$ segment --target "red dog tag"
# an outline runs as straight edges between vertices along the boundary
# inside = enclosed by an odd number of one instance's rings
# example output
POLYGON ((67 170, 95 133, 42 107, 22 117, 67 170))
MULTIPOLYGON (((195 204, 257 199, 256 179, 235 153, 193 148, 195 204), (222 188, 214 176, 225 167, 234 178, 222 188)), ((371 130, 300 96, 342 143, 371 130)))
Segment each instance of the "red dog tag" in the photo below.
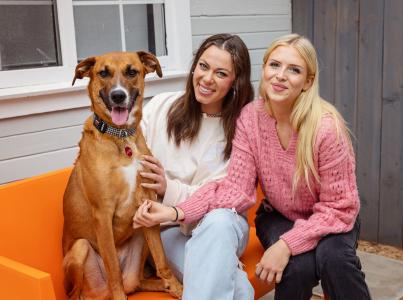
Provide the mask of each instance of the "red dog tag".
POLYGON ((125 146, 125 152, 128 157, 132 157, 133 153, 132 149, 128 146, 125 146))

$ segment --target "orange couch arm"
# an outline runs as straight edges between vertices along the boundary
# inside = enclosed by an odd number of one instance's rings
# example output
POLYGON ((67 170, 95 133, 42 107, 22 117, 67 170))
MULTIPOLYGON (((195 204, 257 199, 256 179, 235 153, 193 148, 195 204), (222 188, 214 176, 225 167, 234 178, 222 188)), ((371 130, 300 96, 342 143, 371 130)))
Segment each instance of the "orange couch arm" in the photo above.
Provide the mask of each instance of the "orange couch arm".
POLYGON ((51 279, 50 274, 38 270, 2 256, 0 256, 0 299, 17 300, 23 299, 38 300, 54 300, 56 299, 51 279))

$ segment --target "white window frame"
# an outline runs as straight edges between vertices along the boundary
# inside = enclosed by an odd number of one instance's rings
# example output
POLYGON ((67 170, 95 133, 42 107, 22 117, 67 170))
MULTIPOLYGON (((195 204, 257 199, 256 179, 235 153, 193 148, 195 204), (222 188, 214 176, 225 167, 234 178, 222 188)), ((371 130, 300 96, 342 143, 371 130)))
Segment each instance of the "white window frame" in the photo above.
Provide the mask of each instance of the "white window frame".
MULTIPOLYGON (((0 71, 0 100, 4 99, 17 98, 31 93, 37 95, 41 93, 47 94, 63 90, 69 89, 77 61, 76 43, 74 26, 73 7, 72 0, 56 0, 57 6, 60 43, 60 48, 62 60, 62 66, 15 70, 0 71)), ((141 4, 164 3, 165 7, 166 37, 166 43, 168 51, 168 56, 158 57, 163 69, 164 77, 172 77, 183 76, 186 72, 190 62, 192 54, 192 48, 189 0, 118 0, 124 4, 141 4)), ((151 75, 147 80, 155 80, 157 76, 151 75)), ((85 86, 85 82, 81 81, 78 85, 85 86)), ((0 1, 3 3, 8 1, 0 1)), ((93 3, 95 1, 87 1, 93 3)), ((119 2, 115 0, 114 3, 119 2)))

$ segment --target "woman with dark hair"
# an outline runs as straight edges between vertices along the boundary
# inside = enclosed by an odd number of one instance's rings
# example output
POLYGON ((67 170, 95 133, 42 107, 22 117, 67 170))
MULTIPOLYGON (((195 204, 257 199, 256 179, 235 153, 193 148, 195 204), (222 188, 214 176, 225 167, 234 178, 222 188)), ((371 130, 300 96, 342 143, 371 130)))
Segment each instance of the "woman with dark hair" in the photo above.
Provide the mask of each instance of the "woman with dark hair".
MULTIPOLYGON (((166 93, 155 96, 144 108, 142 126, 147 143, 154 157, 145 156, 142 164, 152 169, 151 173, 141 173, 143 177, 152 179, 155 183, 142 185, 156 191, 162 203, 171 207, 172 211, 176 214, 175 206, 181 203, 203 184, 225 177, 237 120, 243 107, 253 99, 253 90, 250 80, 251 69, 249 54, 246 46, 238 36, 227 34, 217 34, 206 39, 197 50, 192 63, 184 92, 166 93)), ((246 218, 235 213, 230 209, 220 209, 209 212, 200 222, 179 225, 175 214, 170 223, 164 223, 161 234, 168 261, 176 276, 183 281, 184 289, 183 299, 237 299, 244 300, 253 299, 254 291, 245 274, 238 266, 240 257, 247 245, 249 229, 246 218)), ((133 227, 147 226, 147 216, 150 205, 144 205, 134 218, 133 227)))

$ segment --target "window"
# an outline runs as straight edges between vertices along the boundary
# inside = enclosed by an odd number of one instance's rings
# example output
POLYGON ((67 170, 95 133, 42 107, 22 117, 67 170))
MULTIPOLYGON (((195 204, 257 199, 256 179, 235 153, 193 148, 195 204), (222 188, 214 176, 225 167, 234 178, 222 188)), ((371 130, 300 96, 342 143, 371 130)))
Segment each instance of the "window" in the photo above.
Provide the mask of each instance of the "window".
POLYGON ((0 88, 10 88, 31 85, 43 85, 64 82, 70 82, 77 62, 91 56, 111 51, 133 51, 144 50, 149 51, 157 55, 164 71, 186 70, 191 54, 190 17, 188 0, 14 0, 0 1, 0 88), (185 31, 184 26, 189 27, 185 31))
POLYGON ((36 1, 9 1, 5 4, 0 2, 0 63, 0 70, 12 70, 53 66, 57 66, 62 64, 60 54, 60 46, 56 21, 57 17, 56 7, 54 1, 36 1))

